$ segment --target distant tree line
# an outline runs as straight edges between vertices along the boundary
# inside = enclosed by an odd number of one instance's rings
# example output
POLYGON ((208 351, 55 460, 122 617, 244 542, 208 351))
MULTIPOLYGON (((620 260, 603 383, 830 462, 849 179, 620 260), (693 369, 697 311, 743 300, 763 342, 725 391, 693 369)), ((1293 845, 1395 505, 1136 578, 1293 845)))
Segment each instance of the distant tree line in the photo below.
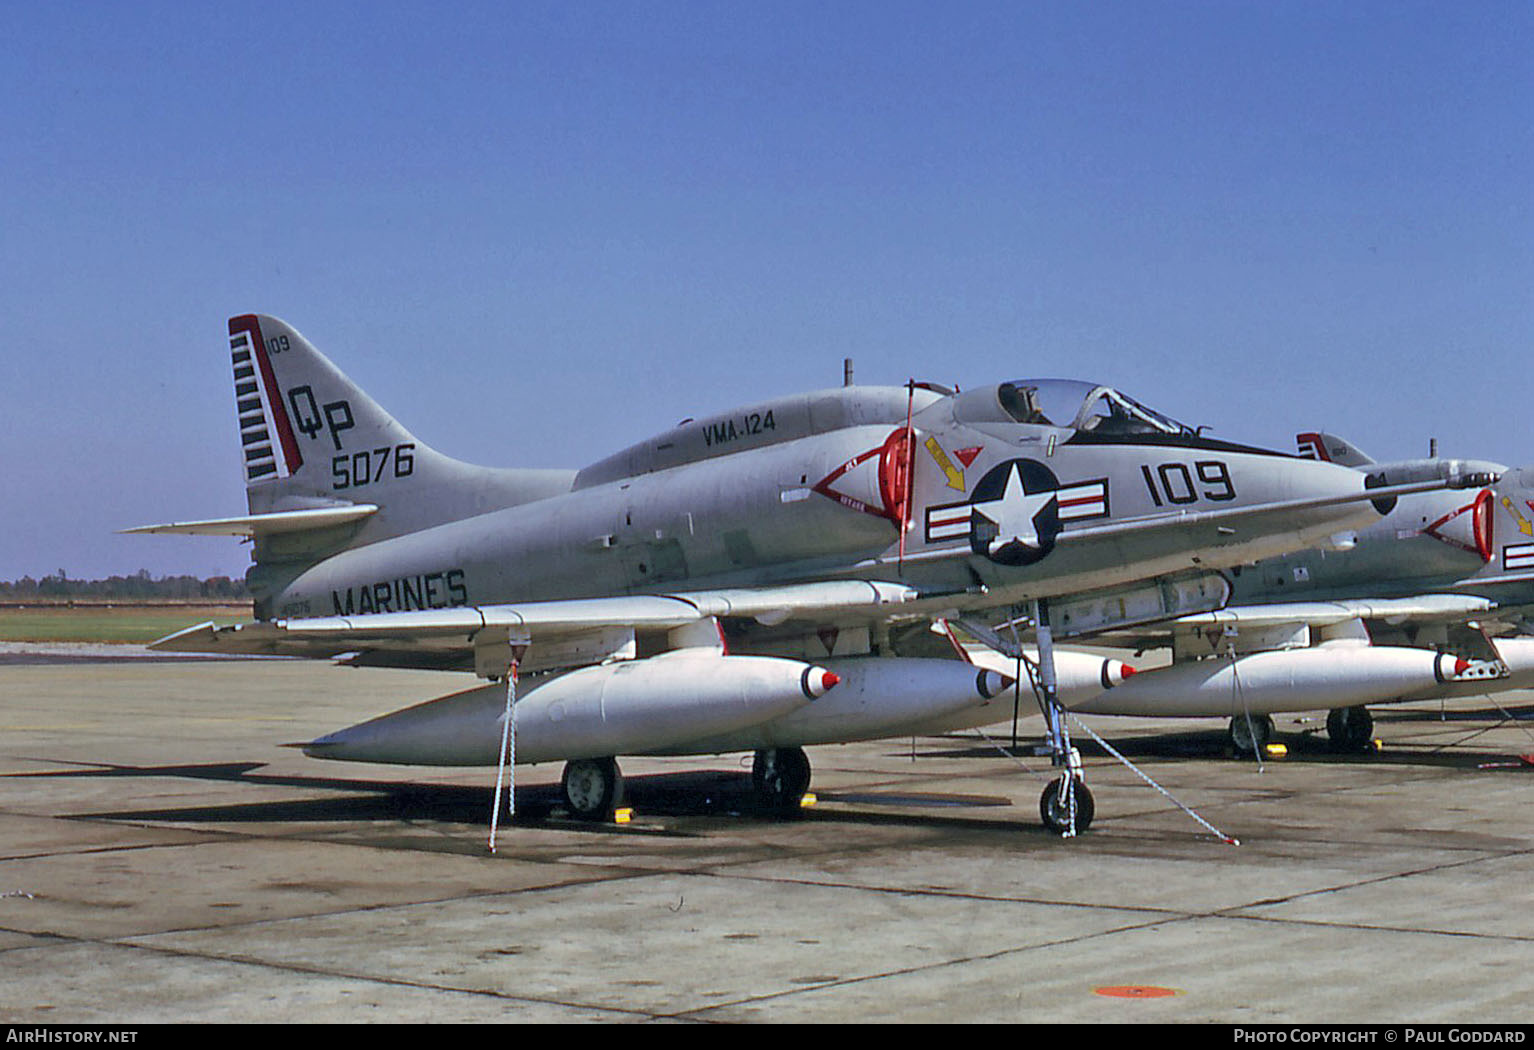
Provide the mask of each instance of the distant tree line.
POLYGON ((114 598, 123 599, 227 600, 234 601, 247 600, 250 596, 244 579, 219 576, 202 579, 190 575, 166 576, 155 579, 144 568, 132 576, 112 576, 105 579, 82 580, 68 578, 63 568, 38 580, 28 576, 15 581, 0 581, 0 601, 24 601, 30 599, 114 598))

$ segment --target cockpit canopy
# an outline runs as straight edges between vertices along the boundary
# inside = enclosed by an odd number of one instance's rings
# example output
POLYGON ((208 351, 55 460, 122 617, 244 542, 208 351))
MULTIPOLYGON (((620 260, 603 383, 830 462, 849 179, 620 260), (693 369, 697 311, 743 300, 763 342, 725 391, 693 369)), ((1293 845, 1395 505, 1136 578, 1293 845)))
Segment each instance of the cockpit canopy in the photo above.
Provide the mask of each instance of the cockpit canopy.
POLYGON ((1196 437, 1194 429, 1144 406, 1109 386, 1076 380, 1048 379, 1028 379, 1002 383, 995 390, 995 404, 1013 422, 1070 428, 1096 436, 1161 435, 1179 437, 1196 437))

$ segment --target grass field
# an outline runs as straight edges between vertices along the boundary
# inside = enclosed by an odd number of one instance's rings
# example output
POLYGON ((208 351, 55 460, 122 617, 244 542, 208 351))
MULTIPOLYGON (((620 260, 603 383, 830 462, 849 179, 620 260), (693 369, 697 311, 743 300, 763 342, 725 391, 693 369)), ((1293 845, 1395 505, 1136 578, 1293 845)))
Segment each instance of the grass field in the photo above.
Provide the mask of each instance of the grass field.
POLYGON ((210 620, 224 623, 251 620, 251 606, 247 602, 238 604, 186 604, 40 605, 0 608, 0 641, 23 642, 98 642, 147 643, 186 627, 210 620))

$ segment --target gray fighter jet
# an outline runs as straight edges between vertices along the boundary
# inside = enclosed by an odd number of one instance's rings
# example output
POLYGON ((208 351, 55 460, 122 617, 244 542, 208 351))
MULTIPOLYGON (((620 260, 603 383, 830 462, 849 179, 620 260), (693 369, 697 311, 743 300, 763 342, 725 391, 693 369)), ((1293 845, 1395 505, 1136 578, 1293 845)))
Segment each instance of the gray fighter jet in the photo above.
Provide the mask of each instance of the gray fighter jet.
MULTIPOLYGON (((1009 381, 959 392, 930 384, 827 389, 692 419, 577 471, 476 467, 445 457, 415 438, 283 321, 249 314, 229 323, 248 515, 135 529, 253 536, 255 623, 192 628, 156 643, 163 650, 304 655, 366 665, 468 670, 502 684, 476 687, 336 732, 305 745, 309 755, 348 760, 455 765, 565 761, 565 800, 578 815, 608 813, 622 793, 616 756, 755 750, 754 782, 767 805, 792 808, 810 785, 804 744, 902 735, 914 728, 973 723, 1008 680, 954 659, 932 625, 957 618, 988 622, 1028 616, 1040 649, 1047 711, 1055 712, 1062 677, 1069 697, 1113 676, 1101 659, 1084 668, 1052 657, 1051 626, 1104 629, 1222 608, 1230 596, 1225 569, 1320 543, 1376 520, 1391 498, 1465 482, 1452 463, 1402 484, 1379 484, 1354 469, 1211 439, 1105 385, 1063 380, 1009 381)), ((1061 719, 1052 718, 1051 743, 1061 773, 1040 804, 1047 823, 1072 830, 1091 803, 1061 719)))
MULTIPOLYGON (((1171 642, 1173 666, 1138 674, 1120 690, 1067 702, 1075 710, 1100 714, 1229 717, 1231 743, 1238 754, 1260 753, 1273 735, 1273 713, 1325 710, 1330 744, 1341 753, 1367 750, 1373 744, 1370 703, 1469 695, 1534 685, 1534 646, 1525 618, 1534 600, 1534 468, 1512 469, 1486 461, 1458 461, 1461 472, 1496 479, 1470 492, 1432 492, 1403 496, 1381 521, 1358 532, 1356 540, 1330 549, 1295 552, 1231 570, 1232 600, 1227 608, 1179 617, 1164 627, 1120 636, 1141 648, 1171 642)), ((1379 465, 1334 434, 1306 433, 1297 436, 1301 454, 1353 467, 1379 485, 1441 474, 1443 461, 1433 458, 1379 465)))

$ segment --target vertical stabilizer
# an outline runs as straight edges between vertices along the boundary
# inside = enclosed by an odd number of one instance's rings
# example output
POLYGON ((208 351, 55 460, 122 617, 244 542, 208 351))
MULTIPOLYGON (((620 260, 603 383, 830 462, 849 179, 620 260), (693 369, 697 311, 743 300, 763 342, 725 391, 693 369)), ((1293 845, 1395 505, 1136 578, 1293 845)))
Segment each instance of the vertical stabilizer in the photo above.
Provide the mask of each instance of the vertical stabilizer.
POLYGON ((252 516, 369 505, 378 512, 340 526, 256 536, 254 588, 266 577, 276 578, 342 550, 569 491, 575 472, 564 470, 510 469, 474 466, 440 454, 415 437, 288 324, 267 315, 241 315, 228 321, 244 479, 252 516))
POLYGON ((298 503, 370 502, 379 503, 439 478, 445 459, 421 443, 291 327, 270 316, 246 315, 230 319, 229 328, 238 418, 248 498, 251 512, 298 509, 298 503))
POLYGON ((1338 465, 1357 468, 1372 465, 1375 461, 1342 438, 1323 432, 1304 432, 1296 435, 1298 453, 1301 457, 1334 463, 1338 465))
POLYGON ((413 452, 424 447, 290 326, 272 317, 246 315, 230 319, 229 326, 236 399, 247 486, 254 504, 264 492, 297 491, 327 499, 352 500, 341 493, 374 485, 384 487, 387 479, 413 475, 413 452), (266 488, 292 478, 292 485, 266 488), (357 458, 358 472, 351 471, 351 458, 357 458))

